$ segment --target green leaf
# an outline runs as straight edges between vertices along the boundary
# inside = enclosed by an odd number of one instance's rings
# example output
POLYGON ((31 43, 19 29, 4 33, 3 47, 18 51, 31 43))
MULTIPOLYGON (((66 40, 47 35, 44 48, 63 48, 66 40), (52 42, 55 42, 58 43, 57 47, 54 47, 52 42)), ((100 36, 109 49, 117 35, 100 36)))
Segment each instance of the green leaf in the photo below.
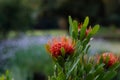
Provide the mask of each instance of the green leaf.
POLYGON ((85 49, 90 40, 90 39, 87 38, 83 40, 83 49, 85 49))
POLYGON ((89 33, 87 37, 87 41, 89 42, 90 38, 96 34, 100 27, 99 25, 95 25, 91 31, 89 33))
POLYGON ((6 80, 11 80, 12 78, 10 73, 7 69, 6 74, 6 80))
POLYGON ((77 40, 78 34, 78 23, 75 19, 73 22, 73 30, 75 33, 75 37, 77 40))
POLYGON ((77 40, 76 44, 75 49, 78 49, 81 44, 81 41, 79 40, 77 40))
POLYGON ((96 76, 102 73, 104 70, 103 66, 106 64, 99 64, 101 65, 97 65, 97 67, 94 74, 96 75, 94 76, 96 76))
POLYGON ((63 58, 65 55, 65 51, 64 47, 61 47, 61 51, 63 58))
POLYGON ((73 26, 72 19, 71 15, 70 17, 69 15, 69 22, 70 26, 73 26))
POLYGON ((65 78, 65 74, 61 71, 58 73, 57 80, 67 80, 65 78))
POLYGON ((5 75, 1 75, 3 76, 0 76, 0 80, 5 80, 5 75))
POLYGON ((75 31, 72 31, 72 37, 73 39, 77 39, 77 37, 75 31))
POLYGON ((92 35, 96 34, 100 27, 99 25, 95 25, 93 28, 91 34, 92 32, 92 35))
POLYGON ((110 80, 115 77, 116 73, 117 75, 116 71, 108 71, 108 73, 107 71, 103 77, 103 80, 110 80))
POLYGON ((103 56, 101 54, 99 62, 101 65, 103 62, 103 56))
POLYGON ((85 67, 86 73, 90 73, 89 72, 92 68, 92 64, 90 63, 86 64, 85 67))
POLYGON ((69 29, 69 33, 71 37, 72 35, 72 29, 73 25, 72 18, 71 16, 67 17, 69 18, 69 26, 70 24, 69 29))
POLYGON ((84 21, 83 26, 88 26, 89 22, 89 17, 87 16, 84 21))
POLYGON ((83 40, 84 36, 85 38, 85 34, 89 21, 89 17, 86 17, 84 21, 82 28, 81 26, 80 35, 80 40, 83 40))
POLYGON ((76 51, 74 52, 76 53, 75 56, 78 56, 81 52, 83 48, 82 44, 80 40, 77 40, 75 48, 76 51))
POLYGON ((56 80, 56 79, 53 75, 52 77, 47 80, 56 80))
POLYGON ((108 61, 109 63, 110 58, 108 55, 105 60, 105 61, 108 65, 108 61))
POLYGON ((57 64, 58 62, 61 67, 64 65, 65 61, 63 57, 61 56, 60 55, 57 59, 57 64))
POLYGON ((86 54, 87 54, 89 49, 91 45, 87 45, 86 48, 85 52, 86 50, 86 54))
POLYGON ((86 80, 94 80, 94 75, 95 74, 91 73, 87 75, 86 80))
POLYGON ((103 80, 103 77, 105 73, 104 71, 102 72, 100 72, 102 73, 98 75, 96 80, 103 80))

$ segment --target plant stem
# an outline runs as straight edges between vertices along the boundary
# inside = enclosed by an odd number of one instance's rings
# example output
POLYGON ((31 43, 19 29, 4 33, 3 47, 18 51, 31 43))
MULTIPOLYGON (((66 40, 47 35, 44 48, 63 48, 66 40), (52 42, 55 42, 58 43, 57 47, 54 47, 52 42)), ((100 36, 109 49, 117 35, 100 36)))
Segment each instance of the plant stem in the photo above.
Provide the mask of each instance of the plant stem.
POLYGON ((57 65, 55 63, 54 70, 54 76, 57 77, 57 65))

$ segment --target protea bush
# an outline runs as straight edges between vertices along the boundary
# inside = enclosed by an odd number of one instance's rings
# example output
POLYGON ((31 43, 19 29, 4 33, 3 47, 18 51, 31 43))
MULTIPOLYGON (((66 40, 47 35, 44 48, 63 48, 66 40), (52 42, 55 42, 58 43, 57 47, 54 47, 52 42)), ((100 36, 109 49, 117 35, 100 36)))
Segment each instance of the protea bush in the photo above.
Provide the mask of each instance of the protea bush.
POLYGON ((54 71, 53 76, 49 76, 48 79, 51 80, 110 80, 114 78, 117 73, 117 68, 119 67, 119 63, 117 55, 116 57, 112 52, 106 52, 100 55, 96 55, 92 56, 88 55, 89 54, 88 51, 90 47, 90 45, 89 43, 94 35, 96 34, 99 29, 99 25, 96 25, 92 27, 91 26, 89 27, 88 25, 89 21, 89 17, 86 17, 83 23, 83 24, 76 21, 77 20, 72 20, 71 16, 69 16, 69 23, 70 27, 69 28, 69 32, 70 36, 61 36, 48 41, 47 45, 46 43, 46 48, 54 62, 54 71))

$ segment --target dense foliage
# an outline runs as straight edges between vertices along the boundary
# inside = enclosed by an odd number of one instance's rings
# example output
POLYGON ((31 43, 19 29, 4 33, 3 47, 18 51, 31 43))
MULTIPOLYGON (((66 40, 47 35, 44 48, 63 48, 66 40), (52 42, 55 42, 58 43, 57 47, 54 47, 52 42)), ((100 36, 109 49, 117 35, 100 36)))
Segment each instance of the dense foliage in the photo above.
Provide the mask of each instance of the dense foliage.
POLYGON ((23 4, 23 0, 4 0, 0 1, 0 34, 1 32, 2 36, 6 36, 7 32, 11 31, 9 30, 21 31, 25 31, 26 29, 30 29, 30 25, 31 26, 33 21, 32 20, 32 16, 31 18, 32 14, 32 10, 31 7, 27 6, 28 5, 23 4))
POLYGON ((72 19, 69 15, 69 20, 70 28, 69 30, 71 39, 69 38, 63 37, 57 38, 59 39, 54 38, 50 43, 50 40, 46 46, 46 47, 52 58, 55 64, 54 65, 54 72, 53 76, 52 76, 47 79, 52 80, 110 80, 114 78, 117 73, 116 70, 119 66, 119 64, 118 57, 114 55, 113 54, 108 52, 101 55, 95 56, 90 56, 88 52, 89 47, 90 49, 90 45, 89 43, 91 39, 96 33, 99 29, 99 25, 95 25, 92 29, 90 26, 87 30, 87 27, 89 22, 89 18, 87 16, 85 19, 83 23, 79 24, 76 20, 72 20, 72 19))

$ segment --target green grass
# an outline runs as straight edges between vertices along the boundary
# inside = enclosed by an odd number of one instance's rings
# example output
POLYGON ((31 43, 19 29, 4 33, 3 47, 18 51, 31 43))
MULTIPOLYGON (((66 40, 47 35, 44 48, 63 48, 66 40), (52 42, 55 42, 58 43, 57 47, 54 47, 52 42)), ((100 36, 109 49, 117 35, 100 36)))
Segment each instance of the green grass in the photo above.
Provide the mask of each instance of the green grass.
MULTIPOLYGON (((63 30, 26 30, 28 31, 24 32, 26 36, 44 36, 53 35, 51 36, 63 35, 67 34, 67 31, 63 30)), ((7 38, 13 38, 18 37, 19 33, 19 32, 14 31, 10 31, 7 36, 7 38)))
MULTIPOLYGON (((55 36, 68 34, 68 32, 64 30, 26 30, 28 31, 24 32, 26 36, 46 36, 50 35, 55 36)), ((103 37, 101 36, 106 37, 116 38, 120 37, 120 29, 113 27, 101 27, 97 34, 95 35, 98 37, 103 37)), ((19 32, 14 31, 10 31, 7 36, 7 38, 13 38, 18 37, 19 33, 19 32)), ((0 38, 2 38, 2 35, 0 35, 0 38)))
POLYGON ((54 35, 52 36, 56 35, 54 36, 58 35, 62 35, 67 34, 67 32, 63 30, 35 30, 33 31, 26 31, 26 35, 31 36, 37 36, 50 35, 54 35))
MULTIPOLYGON (((67 34, 67 31, 63 30, 28 30, 22 33, 24 33, 23 37, 24 35, 29 36, 46 36, 50 35, 54 36, 63 35, 67 34)), ((21 32, 13 31, 9 31, 7 35, 5 36, 9 39, 13 39, 17 37, 19 37, 19 36, 21 32)), ((0 35, 0 39, 4 39, 4 37, 1 33, 0 35)))

